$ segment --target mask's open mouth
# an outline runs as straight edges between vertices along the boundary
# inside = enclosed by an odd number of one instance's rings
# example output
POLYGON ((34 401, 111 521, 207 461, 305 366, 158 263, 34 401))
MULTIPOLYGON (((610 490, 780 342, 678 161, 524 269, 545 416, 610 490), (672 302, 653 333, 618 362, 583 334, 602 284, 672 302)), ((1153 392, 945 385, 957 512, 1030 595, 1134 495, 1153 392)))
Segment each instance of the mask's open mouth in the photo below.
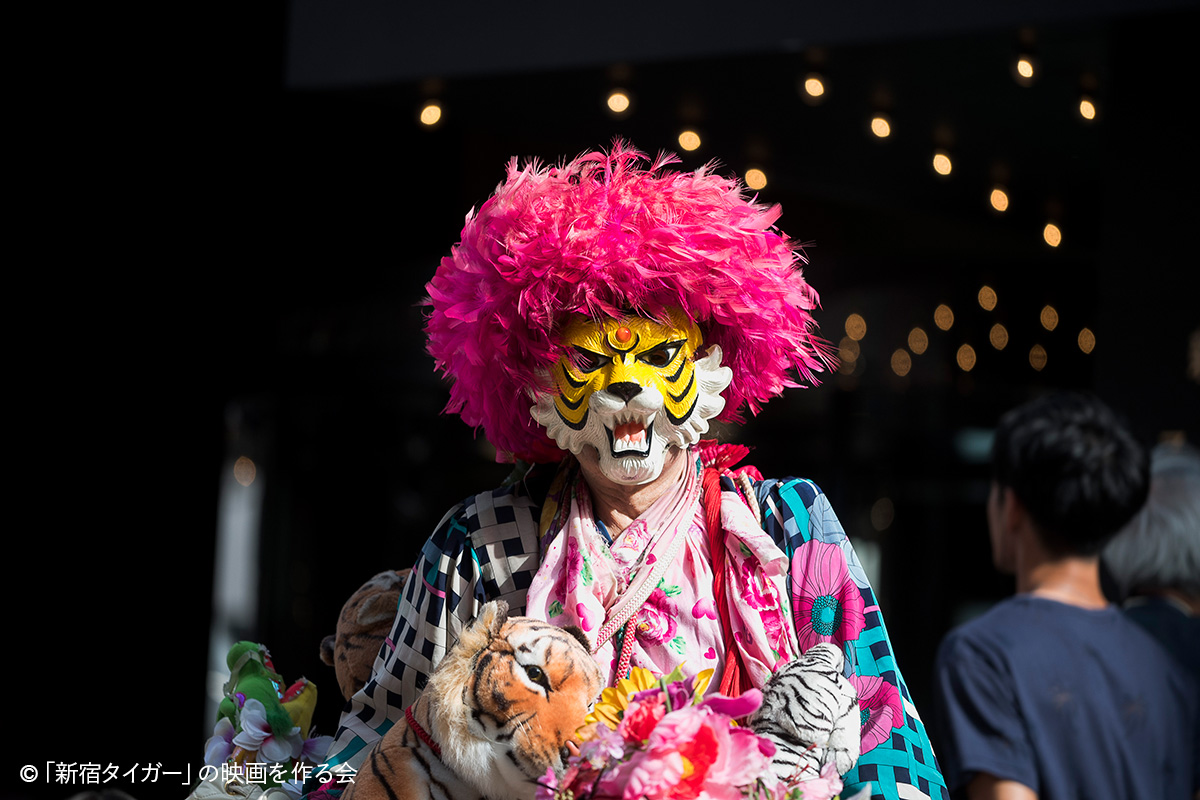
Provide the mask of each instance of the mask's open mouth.
POLYGON ((630 419, 617 423, 614 428, 605 428, 609 440, 611 456, 615 458, 630 457, 644 457, 649 455, 651 443, 653 438, 653 415, 648 420, 630 419))

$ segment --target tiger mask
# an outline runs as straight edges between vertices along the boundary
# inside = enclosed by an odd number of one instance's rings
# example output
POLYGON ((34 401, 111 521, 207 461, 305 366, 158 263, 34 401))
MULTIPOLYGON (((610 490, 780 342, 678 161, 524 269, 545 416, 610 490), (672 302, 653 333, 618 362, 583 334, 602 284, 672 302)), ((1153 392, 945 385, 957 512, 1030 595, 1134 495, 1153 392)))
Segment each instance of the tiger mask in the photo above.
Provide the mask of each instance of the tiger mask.
POLYGON ((561 774, 567 758, 566 745, 579 727, 605 684, 581 631, 556 627, 528 617, 508 617, 505 601, 488 602, 430 676, 422 695, 367 755, 344 800, 429 800, 483 798, 494 800, 531 797, 548 768, 561 774))

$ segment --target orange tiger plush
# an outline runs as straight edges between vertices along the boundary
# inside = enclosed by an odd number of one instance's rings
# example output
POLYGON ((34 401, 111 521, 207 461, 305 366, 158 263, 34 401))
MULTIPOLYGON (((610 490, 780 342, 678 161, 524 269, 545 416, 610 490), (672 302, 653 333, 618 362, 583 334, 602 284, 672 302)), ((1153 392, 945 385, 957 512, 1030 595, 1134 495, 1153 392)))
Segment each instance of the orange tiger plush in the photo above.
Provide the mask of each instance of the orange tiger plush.
POLYGON ((348 701, 370 679, 374 662, 393 624, 401 592, 410 570, 380 572, 360 587, 345 603, 339 616, 335 634, 323 638, 320 648, 320 657, 325 664, 334 667, 337 681, 344 698, 348 701))
POLYGON ((579 629, 562 629, 532 618, 508 617, 505 601, 488 602, 432 673, 421 696, 367 755, 342 800, 503 800, 533 797, 537 782, 550 767, 561 773, 566 761, 565 745, 582 723, 604 685, 602 675, 591 654, 586 640, 579 629))

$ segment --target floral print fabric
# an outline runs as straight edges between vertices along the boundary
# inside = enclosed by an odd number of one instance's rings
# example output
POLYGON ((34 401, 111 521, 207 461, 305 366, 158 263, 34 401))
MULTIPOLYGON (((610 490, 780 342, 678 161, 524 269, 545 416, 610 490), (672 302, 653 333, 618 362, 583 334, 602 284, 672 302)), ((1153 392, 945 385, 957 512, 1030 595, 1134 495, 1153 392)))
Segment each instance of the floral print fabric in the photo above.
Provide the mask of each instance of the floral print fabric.
POLYGON ((560 531, 552 535, 529 589, 526 613, 560 626, 577 624, 591 640, 598 663, 608 668, 610 685, 623 675, 616 674, 622 640, 619 632, 604 640, 599 629, 615 615, 626 598, 648 579, 654 585, 641 587, 647 595, 632 618, 635 641, 630 663, 664 676, 680 665, 689 676, 724 664, 728 647, 737 647, 754 684, 761 687, 778 663, 799 653, 787 597, 788 561, 736 494, 721 492, 721 520, 725 530, 727 599, 734 639, 726 643, 712 593, 713 571, 699 488, 699 463, 679 486, 665 495, 607 546, 595 523, 585 484, 577 478, 560 531))

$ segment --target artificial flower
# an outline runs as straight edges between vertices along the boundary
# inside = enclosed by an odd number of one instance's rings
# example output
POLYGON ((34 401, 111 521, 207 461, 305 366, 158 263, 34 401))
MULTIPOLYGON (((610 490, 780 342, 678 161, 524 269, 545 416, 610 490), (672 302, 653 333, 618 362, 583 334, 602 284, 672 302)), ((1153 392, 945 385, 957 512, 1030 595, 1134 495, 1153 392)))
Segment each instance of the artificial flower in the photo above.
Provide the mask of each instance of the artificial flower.
POLYGON ((281 763, 296 758, 303 748, 303 738, 299 727, 294 727, 286 734, 278 735, 273 732, 267 721, 265 706, 257 699, 251 698, 246 700, 241 712, 240 720, 242 730, 233 738, 233 744, 249 751, 256 751, 262 755, 267 763, 281 763))
POLYGON ((226 717, 222 717, 215 724, 213 736, 206 742, 205 751, 205 765, 217 767, 227 762, 232 754, 234 747, 233 741, 237 731, 231 720, 226 717))

